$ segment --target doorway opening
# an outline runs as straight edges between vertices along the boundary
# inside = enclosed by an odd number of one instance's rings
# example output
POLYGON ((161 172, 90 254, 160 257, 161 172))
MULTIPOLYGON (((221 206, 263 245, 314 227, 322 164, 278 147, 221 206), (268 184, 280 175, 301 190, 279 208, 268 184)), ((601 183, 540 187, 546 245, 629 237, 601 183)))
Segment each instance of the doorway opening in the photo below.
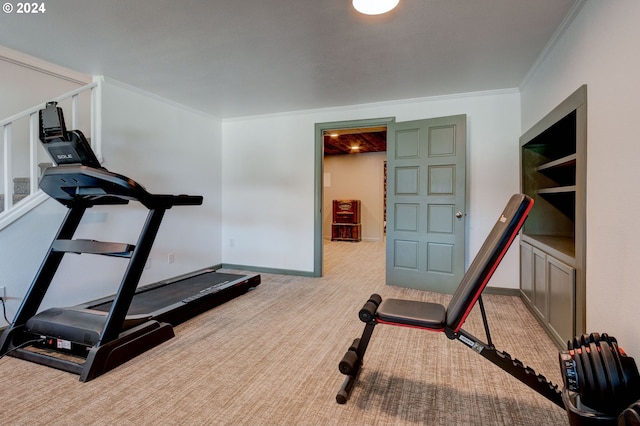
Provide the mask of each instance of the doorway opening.
POLYGON ((361 201, 361 224, 359 236, 363 240, 384 239, 386 204, 385 196, 386 192, 385 166, 386 162, 386 134, 387 126, 394 122, 393 118, 376 119, 323 123, 316 124, 315 175, 316 179, 314 251, 314 276, 323 276, 323 241, 331 239, 332 225, 332 208, 333 200, 356 199, 361 201))

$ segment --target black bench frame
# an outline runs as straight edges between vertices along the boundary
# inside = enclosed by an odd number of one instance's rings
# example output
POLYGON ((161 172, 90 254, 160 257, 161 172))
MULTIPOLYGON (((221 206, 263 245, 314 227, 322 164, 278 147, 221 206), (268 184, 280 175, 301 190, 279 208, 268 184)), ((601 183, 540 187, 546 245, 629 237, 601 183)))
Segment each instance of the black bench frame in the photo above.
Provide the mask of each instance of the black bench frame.
POLYGON ((416 328, 429 331, 442 332, 450 339, 459 341, 548 399, 564 409, 561 393, 555 385, 529 367, 505 352, 497 350, 493 344, 481 295, 489 280, 521 228, 533 204, 533 199, 523 194, 515 194, 511 198, 463 278, 447 307, 435 303, 396 299, 383 299, 377 294, 372 295, 359 312, 359 318, 366 323, 362 336, 354 340, 339 364, 339 371, 347 376, 336 397, 337 402, 341 404, 346 403, 362 366, 365 353, 376 325, 383 324, 416 328), (486 335, 486 343, 461 328, 477 301, 480 308, 486 335))

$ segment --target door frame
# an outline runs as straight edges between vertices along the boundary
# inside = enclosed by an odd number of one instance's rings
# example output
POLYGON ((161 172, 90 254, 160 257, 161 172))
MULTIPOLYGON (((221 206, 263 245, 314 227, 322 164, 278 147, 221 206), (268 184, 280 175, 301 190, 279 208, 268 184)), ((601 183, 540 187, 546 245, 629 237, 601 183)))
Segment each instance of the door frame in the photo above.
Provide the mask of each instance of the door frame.
POLYGON ((314 260, 313 277, 319 277, 323 276, 323 213, 324 187, 323 183, 324 179, 324 146, 323 131, 328 130, 343 129, 363 127, 388 126, 395 122, 395 117, 384 117, 382 118, 351 120, 330 122, 316 123, 315 128, 314 167, 314 186, 315 190, 314 199, 314 260))

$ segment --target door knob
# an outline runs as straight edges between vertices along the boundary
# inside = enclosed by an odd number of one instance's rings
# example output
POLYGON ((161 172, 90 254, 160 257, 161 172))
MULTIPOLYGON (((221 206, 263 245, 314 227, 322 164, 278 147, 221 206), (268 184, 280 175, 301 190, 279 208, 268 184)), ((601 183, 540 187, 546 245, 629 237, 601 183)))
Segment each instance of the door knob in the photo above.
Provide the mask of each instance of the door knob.
POLYGON ((455 214, 456 218, 458 218, 459 219, 463 217, 463 213, 460 211, 459 211, 455 214))

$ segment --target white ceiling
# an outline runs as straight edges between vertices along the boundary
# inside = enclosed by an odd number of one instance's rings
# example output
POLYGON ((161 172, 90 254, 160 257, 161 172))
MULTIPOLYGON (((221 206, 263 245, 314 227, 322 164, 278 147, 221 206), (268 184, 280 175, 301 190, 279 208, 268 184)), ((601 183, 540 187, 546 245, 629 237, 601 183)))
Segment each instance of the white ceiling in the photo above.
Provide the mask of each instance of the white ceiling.
POLYGON ((518 87, 572 6, 573 0, 401 0, 397 9, 385 17, 367 17, 354 12, 349 0, 45 0, 45 13, 26 15, 0 13, 0 44, 27 54, 83 73, 106 76, 202 111, 224 118, 518 87))

